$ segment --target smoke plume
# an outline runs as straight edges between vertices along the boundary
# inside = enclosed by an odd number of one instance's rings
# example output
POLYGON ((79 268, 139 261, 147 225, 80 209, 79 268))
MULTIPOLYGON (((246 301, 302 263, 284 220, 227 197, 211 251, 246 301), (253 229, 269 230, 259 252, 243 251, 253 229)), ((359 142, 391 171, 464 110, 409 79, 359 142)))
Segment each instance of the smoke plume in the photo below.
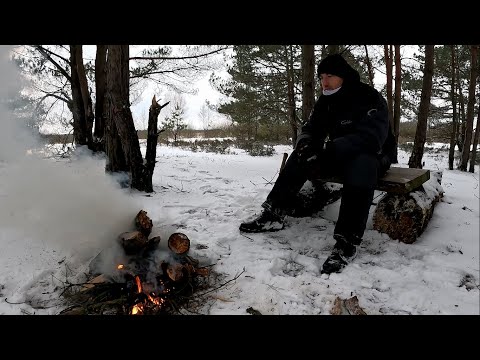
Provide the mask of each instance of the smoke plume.
POLYGON ((140 205, 127 189, 122 189, 104 170, 106 160, 83 154, 84 150, 78 149, 74 158, 60 162, 43 158, 39 152, 42 144, 27 125, 28 121, 15 115, 8 108, 7 104, 21 89, 23 83, 15 67, 9 60, 10 46, 0 46, 0 120, 1 124, 0 137, 0 229, 13 229, 16 236, 28 237, 33 241, 40 241, 48 247, 62 250, 83 261, 115 242, 118 234, 129 230, 137 213, 141 209, 140 205))

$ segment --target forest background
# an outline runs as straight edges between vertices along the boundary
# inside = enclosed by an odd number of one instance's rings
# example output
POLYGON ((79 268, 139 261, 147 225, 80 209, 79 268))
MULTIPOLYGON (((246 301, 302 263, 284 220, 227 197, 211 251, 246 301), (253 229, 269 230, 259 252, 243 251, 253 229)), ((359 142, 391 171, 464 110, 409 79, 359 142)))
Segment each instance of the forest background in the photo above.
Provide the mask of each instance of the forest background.
POLYGON ((478 127, 478 45, 180 45, 176 46, 88 45, 15 46, 10 53, 24 76, 23 90, 9 105, 49 142, 63 144, 57 155, 64 157, 80 145, 95 152, 106 153, 106 172, 128 173, 131 188, 152 192, 151 179, 155 166, 153 144, 163 143, 197 150, 201 149, 223 153, 232 145, 245 150, 252 155, 271 155, 274 144, 294 144, 302 125, 306 120, 320 91, 315 74, 316 64, 328 53, 340 53, 359 71, 362 81, 370 83, 383 93, 388 102, 392 126, 398 146, 410 153, 409 166, 421 168, 425 142, 443 142, 449 149, 449 167, 472 172, 477 161, 478 127), (198 95, 198 84, 203 82, 204 103, 193 113, 188 111, 187 97, 198 95), (144 164, 137 139, 146 139, 150 143, 144 164), (207 77, 211 97, 205 95, 207 77), (131 110, 142 103, 143 111, 131 110))

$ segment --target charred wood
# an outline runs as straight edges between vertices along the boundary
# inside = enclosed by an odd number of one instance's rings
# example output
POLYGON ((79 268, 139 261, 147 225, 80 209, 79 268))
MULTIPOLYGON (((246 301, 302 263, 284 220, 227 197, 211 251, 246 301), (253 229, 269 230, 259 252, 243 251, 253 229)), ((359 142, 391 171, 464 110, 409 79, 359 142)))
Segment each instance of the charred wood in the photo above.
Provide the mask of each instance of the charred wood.
POLYGON ((143 210, 140 210, 135 219, 135 224, 138 231, 142 232, 145 236, 149 236, 151 232, 153 227, 153 223, 151 219, 147 216, 147 212, 143 210))

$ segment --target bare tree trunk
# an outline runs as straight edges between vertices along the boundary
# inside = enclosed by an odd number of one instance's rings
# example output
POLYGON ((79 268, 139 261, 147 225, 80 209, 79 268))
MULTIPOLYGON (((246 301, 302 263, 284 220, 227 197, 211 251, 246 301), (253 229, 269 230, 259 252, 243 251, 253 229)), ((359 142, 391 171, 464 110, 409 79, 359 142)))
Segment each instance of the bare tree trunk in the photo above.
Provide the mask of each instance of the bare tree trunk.
POLYGON ((111 108, 108 99, 106 99, 106 103, 107 107, 105 113, 105 151, 108 159, 105 168, 107 172, 128 172, 129 168, 128 164, 122 149, 121 143, 115 123, 113 117, 113 108, 111 108))
POLYGON ((365 63, 366 61, 368 71, 369 83, 373 88, 374 85, 374 74, 370 59, 368 54, 368 50, 367 45, 364 45, 365 53, 365 63))
POLYGON ((401 94, 401 66, 400 49, 400 45, 395 45, 395 87, 393 119, 393 130, 395 137, 395 142, 394 159, 392 159, 392 163, 398 163, 398 143, 400 122, 401 94))
POLYGON ((114 120, 110 122, 115 124, 121 142, 121 146, 128 166, 130 171, 131 179, 130 186, 140 191, 152 192, 151 183, 149 187, 146 175, 147 171, 143 161, 138 138, 134 124, 129 101, 129 45, 110 45, 108 48, 108 59, 106 67, 107 71, 106 77, 107 83, 107 100, 109 104, 109 116, 114 120))
POLYGON ((470 148, 472 140, 473 124, 474 113, 475 97, 475 93, 477 73, 477 46, 472 44, 471 49, 471 61, 470 74, 469 93, 467 109, 466 127, 465 132, 465 137, 459 170, 466 171, 467 169, 467 165, 470 154, 470 148))
POLYGON ((293 68, 292 49, 291 45, 289 46, 285 46, 286 73, 287 77, 287 90, 289 113, 289 120, 292 133, 292 142, 295 146, 297 139, 297 130, 298 132, 296 109, 295 97, 294 86, 294 73, 293 68))
POLYGON ((475 164, 476 160, 476 155, 479 137, 479 133, 480 125, 479 127, 480 119, 480 108, 477 114, 477 119, 475 132, 471 157, 470 159, 470 163, 469 172, 474 173, 475 164))
POLYGON ((432 82, 434 67, 434 45, 425 45, 425 61, 423 79, 420 104, 414 143, 412 153, 408 163, 409 168, 423 168, 422 161, 424 145, 426 138, 426 132, 432 89, 432 82))
POLYGON ((327 45, 326 50, 328 55, 339 53, 339 50, 340 46, 338 45, 327 45))
POLYGON ((162 108, 166 106, 169 102, 163 105, 159 105, 156 100, 155 95, 152 100, 152 103, 149 109, 149 117, 148 124, 146 156, 145 156, 147 172, 147 180, 146 180, 149 185, 153 189, 152 179, 155 167, 156 161, 156 151, 158 143, 158 136, 161 131, 158 131, 158 117, 160 112, 162 108))
MULTIPOLYGON (((120 139, 118 133, 113 114, 113 106, 105 96, 104 112, 105 118, 104 136, 105 138, 105 150, 108 160, 106 164, 106 172, 129 172, 129 166, 125 155, 123 151, 120 139)), ((105 69, 105 81, 107 81, 107 75, 106 70, 108 63, 110 60, 108 54, 105 69)), ((107 86, 107 82, 105 82, 106 92, 108 91, 107 86)))
POLYGON ((392 130, 394 129, 393 118, 393 100, 392 77, 393 67, 392 50, 391 45, 384 45, 384 52, 386 68, 386 91, 387 95, 388 115, 392 130))
POLYGON ((82 45, 70 45, 70 55, 71 77, 72 102, 73 128, 73 132, 74 140, 77 145, 87 145, 87 128, 85 114, 85 108, 81 90, 79 75, 77 68, 78 61, 77 50, 82 45))
POLYGON ((88 83, 83 62, 83 53, 82 44, 75 47, 76 68, 80 85, 80 88, 84 107, 86 134, 87 144, 89 149, 94 150, 93 143, 93 136, 92 131, 93 127, 94 117, 91 98, 88 87, 88 83))
POLYGON ((302 59, 303 79, 303 83, 302 90, 303 88, 302 101, 302 119, 304 123, 307 121, 314 106, 315 98, 315 76, 314 53, 314 45, 302 45, 302 59))
POLYGON ((326 45, 322 45, 321 48, 321 53, 320 56, 321 54, 320 58, 322 59, 325 58, 328 54, 327 50, 327 46, 326 45))
POLYGON ((95 63, 95 77, 96 93, 95 116, 94 136, 95 146, 97 151, 105 151, 105 142, 104 138, 105 132, 105 101, 106 79, 106 74, 105 70, 107 47, 106 45, 97 45, 95 63))
POLYGON ((450 141, 449 156, 449 170, 453 170, 454 164, 455 145, 456 143, 458 129, 457 128, 457 117, 456 108, 457 108, 455 92, 455 84, 456 80, 455 75, 455 70, 456 64, 455 66, 456 46, 451 44, 451 70, 452 68, 451 77, 451 90, 452 112, 452 121, 450 141))
POLYGON ((458 133, 457 144, 459 151, 462 151, 465 140, 466 119, 465 104, 465 99, 463 95, 462 83, 462 79, 460 75, 460 70, 457 62, 456 71, 456 76, 458 89, 457 89, 459 96, 459 118, 458 116, 459 122, 457 126, 459 134, 458 133))

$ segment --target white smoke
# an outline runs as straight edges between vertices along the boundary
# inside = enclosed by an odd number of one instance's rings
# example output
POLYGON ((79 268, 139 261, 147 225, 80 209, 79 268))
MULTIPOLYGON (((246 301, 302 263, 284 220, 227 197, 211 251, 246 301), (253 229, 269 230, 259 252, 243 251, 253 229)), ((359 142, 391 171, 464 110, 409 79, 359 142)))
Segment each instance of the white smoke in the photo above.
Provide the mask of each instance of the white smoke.
POLYGON ((15 67, 8 61, 9 47, 0 45, 0 120, 1 124, 0 141, 0 229, 7 228, 14 229, 16 234, 30 238, 54 249, 61 249, 77 258, 77 260, 84 261, 115 242, 118 234, 131 230, 135 216, 141 208, 139 202, 129 193, 128 189, 122 189, 104 170, 105 160, 87 156, 77 156, 72 161, 58 162, 42 158, 34 151, 40 143, 28 128, 25 121, 14 116, 5 105, 8 99, 18 93, 21 82, 15 67))

